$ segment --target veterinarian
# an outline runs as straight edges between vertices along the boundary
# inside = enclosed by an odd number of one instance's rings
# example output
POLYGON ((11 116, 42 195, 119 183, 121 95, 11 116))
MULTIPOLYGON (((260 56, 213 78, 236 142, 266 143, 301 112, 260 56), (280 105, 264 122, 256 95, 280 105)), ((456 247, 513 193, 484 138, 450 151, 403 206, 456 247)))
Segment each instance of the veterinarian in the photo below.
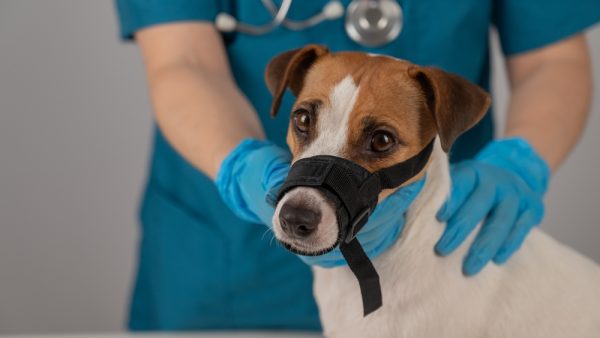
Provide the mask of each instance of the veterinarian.
MULTIPOLYGON (((191 0, 116 0, 123 39, 135 39, 143 54, 157 126, 148 181, 141 209, 142 234, 137 275, 128 326, 133 330, 252 329, 320 329, 317 309, 312 295, 310 267, 299 258, 274 244, 269 230, 273 209, 264 199, 285 179, 290 162, 284 139, 289 121, 285 113, 272 120, 268 115, 271 98, 262 78, 266 64, 275 54, 311 43, 324 44, 334 51, 355 50, 389 55, 424 65, 434 65, 458 74, 489 90, 490 70, 489 27, 497 28, 509 75, 511 92, 506 129, 494 139, 492 113, 459 139, 451 152, 453 192, 437 217, 448 222, 445 233, 434 249, 441 256, 450 254, 472 232, 478 222, 485 220, 465 260, 463 274, 475 275, 491 260, 501 265, 518 249, 531 227, 540 223, 543 215, 543 196, 551 176, 576 144, 584 127, 591 97, 590 59, 583 30, 600 20, 600 1, 585 0, 569 3, 557 0, 379 1, 298 1, 290 2, 191 0), (369 32, 380 23, 384 31, 369 32)), ((403 226, 404 212, 421 187, 416 183, 400 190, 408 196, 396 205, 373 214, 368 225, 382 238, 403 226)), ((373 258, 386 249, 389 243, 362 244, 373 258)), ((324 266, 341 264, 328 255, 303 260, 324 266)), ((294 98, 288 92, 281 109, 289 111, 294 98)))

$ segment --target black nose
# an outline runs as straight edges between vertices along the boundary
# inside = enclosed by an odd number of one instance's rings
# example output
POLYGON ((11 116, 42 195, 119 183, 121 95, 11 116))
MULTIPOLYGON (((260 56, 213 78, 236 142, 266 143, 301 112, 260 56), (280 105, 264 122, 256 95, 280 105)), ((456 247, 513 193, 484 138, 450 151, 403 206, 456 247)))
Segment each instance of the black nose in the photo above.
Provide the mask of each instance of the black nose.
POLYGON ((280 210, 279 214, 279 218, 282 229, 288 234, 300 237, 307 237, 316 230, 321 218, 321 214, 319 210, 315 210, 304 206, 296 206, 289 203, 285 203, 280 210))

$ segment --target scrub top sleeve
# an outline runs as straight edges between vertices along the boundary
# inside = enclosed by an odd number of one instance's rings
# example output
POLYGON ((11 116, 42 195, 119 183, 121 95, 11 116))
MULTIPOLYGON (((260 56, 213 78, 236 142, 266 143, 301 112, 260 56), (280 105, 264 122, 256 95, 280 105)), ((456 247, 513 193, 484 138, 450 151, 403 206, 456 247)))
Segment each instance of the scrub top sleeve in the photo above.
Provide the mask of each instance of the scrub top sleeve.
POLYGON ((116 7, 120 26, 120 32, 121 38, 128 40, 133 39, 135 32, 143 28, 158 24, 182 21, 213 21, 219 11, 218 0, 115 0, 116 7))
POLYGON ((494 0, 493 21, 498 30, 503 51, 507 55, 515 54, 542 47, 580 32, 600 21, 600 0, 579 0, 575 1, 555 0, 494 0))

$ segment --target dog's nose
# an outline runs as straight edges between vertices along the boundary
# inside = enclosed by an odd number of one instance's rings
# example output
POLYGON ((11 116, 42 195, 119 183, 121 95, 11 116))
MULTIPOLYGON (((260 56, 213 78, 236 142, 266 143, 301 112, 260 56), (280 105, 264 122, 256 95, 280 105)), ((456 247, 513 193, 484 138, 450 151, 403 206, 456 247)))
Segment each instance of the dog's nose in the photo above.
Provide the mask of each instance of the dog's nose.
POLYGON ((314 210, 314 209, 301 206, 296 206, 286 202, 281 208, 279 214, 279 220, 282 228, 286 233, 300 237, 307 237, 315 231, 321 219, 321 214, 319 210, 314 210))

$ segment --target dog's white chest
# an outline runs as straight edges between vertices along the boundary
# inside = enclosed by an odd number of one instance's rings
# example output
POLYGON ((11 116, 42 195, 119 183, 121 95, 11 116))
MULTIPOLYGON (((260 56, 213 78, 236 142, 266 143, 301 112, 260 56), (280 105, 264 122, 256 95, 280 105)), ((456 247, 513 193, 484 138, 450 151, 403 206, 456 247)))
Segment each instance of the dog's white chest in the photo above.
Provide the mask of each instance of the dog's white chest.
POLYGON ((383 296, 383 307, 363 319, 362 304, 358 283, 350 270, 346 266, 332 269, 314 268, 315 280, 314 292, 320 307, 321 318, 327 337, 416 337, 416 334, 433 333, 431 325, 423 325, 433 313, 433 308, 426 309, 424 301, 435 297, 423 297, 427 293, 439 293, 434 282, 445 273, 445 269, 440 267, 441 261, 433 254, 433 247, 443 228, 434 215, 445 200, 450 187, 446 157, 438 142, 433 152, 426 182, 421 192, 407 213, 405 227, 402 235, 398 242, 373 262, 380 276, 383 296), (405 273, 411 271, 410 276, 405 273))
POLYGON ((373 262, 380 276, 383 298, 383 307, 363 319, 360 291, 355 277, 347 267, 329 269, 314 268, 315 279, 314 290, 326 336, 335 338, 370 337, 384 338, 423 337, 466 338, 545 337, 600 337, 600 270, 596 264, 534 229, 521 250, 503 268, 490 264, 476 277, 466 278, 461 273, 462 261, 476 231, 451 255, 443 258, 436 255, 433 248, 445 227, 435 219, 435 214, 445 200, 450 188, 447 159, 437 143, 429 167, 425 185, 406 215, 406 223, 401 238, 386 252, 373 262))

